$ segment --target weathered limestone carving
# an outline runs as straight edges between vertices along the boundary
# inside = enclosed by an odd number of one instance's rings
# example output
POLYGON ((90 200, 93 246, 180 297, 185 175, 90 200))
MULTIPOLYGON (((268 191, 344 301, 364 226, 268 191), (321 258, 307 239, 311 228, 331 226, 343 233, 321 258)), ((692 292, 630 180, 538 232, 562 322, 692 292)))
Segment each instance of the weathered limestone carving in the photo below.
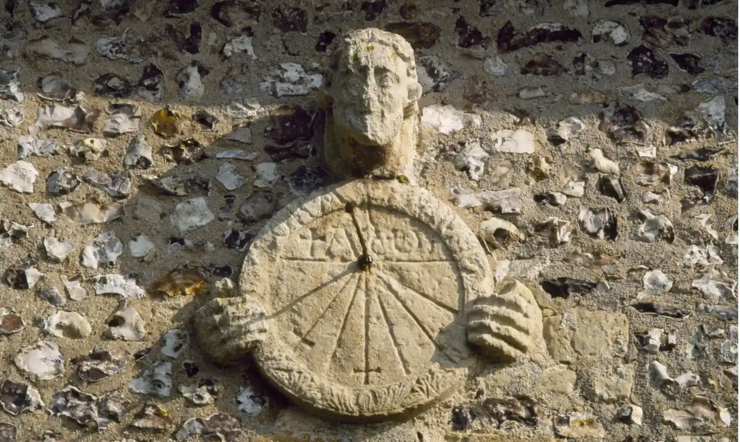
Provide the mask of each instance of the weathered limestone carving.
POLYGON ((222 279, 216 283, 214 298, 196 313, 195 323, 199 344, 215 361, 223 364, 239 360, 264 340, 267 330, 266 313, 261 304, 251 297, 239 295, 231 279, 222 279))
MULTIPOLYGON (((218 362, 234 362, 249 352, 265 378, 294 402, 319 415, 353 423, 407 418, 428 408, 462 384, 470 366, 480 360, 476 351, 498 362, 510 362, 528 354, 542 337, 542 318, 531 292, 519 283, 510 283, 495 295, 488 261, 474 233, 453 210, 430 193, 399 179, 383 180, 363 179, 337 184, 289 204, 275 215, 251 241, 236 291, 229 280, 220 281, 214 298, 198 311, 195 320, 200 347, 218 362)), ((401 37, 374 29, 350 32, 339 50, 327 88, 329 119, 327 126, 327 162, 338 175, 408 178, 413 165, 416 103, 420 93, 411 49, 401 37)))
POLYGON ((401 36, 377 29, 354 30, 347 34, 332 57, 325 83, 323 93, 319 95, 319 103, 326 111, 324 158, 328 167, 339 178, 363 177, 368 175, 392 178, 403 176, 413 179, 413 162, 416 155, 416 135, 418 128, 418 110, 417 101, 422 93, 422 86, 418 83, 413 49, 401 36))
POLYGON ((240 280, 241 293, 259 300, 271 318, 267 339, 252 355, 266 377, 290 398, 318 413, 351 421, 366 421, 406 417, 436 402, 464 379, 464 368, 476 360, 467 344, 465 329, 465 305, 486 293, 491 283, 489 267, 474 235, 453 210, 424 190, 399 183, 360 180, 335 186, 281 210, 252 242, 240 280))
POLYGON ((534 349, 537 340, 542 340, 542 314, 530 290, 523 284, 517 281, 513 281, 505 284, 498 293, 478 299, 468 313, 468 341, 479 349, 481 353, 501 362, 511 362, 524 356, 534 349))

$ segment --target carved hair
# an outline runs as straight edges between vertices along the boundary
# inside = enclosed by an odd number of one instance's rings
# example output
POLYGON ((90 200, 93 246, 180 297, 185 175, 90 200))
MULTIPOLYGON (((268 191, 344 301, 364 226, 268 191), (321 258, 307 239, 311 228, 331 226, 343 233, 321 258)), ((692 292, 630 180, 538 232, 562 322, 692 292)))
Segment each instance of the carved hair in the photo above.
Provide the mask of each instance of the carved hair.
POLYGON ((331 107, 331 93, 328 92, 332 88, 334 77, 336 74, 342 59, 347 56, 347 52, 351 53, 372 44, 384 45, 392 49, 396 55, 402 59, 407 65, 407 76, 413 82, 418 82, 414 55, 414 51, 410 45, 404 38, 399 35, 381 30, 376 28, 370 28, 351 31, 344 38, 332 55, 325 78, 323 93, 326 107, 331 107))

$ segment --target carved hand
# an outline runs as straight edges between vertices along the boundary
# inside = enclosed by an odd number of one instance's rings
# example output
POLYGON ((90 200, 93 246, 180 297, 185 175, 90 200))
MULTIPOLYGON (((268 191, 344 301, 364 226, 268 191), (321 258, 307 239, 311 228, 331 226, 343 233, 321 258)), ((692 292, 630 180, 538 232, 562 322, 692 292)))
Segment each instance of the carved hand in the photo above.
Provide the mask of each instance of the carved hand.
POLYGON ((231 280, 225 279, 217 282, 218 294, 228 296, 212 299, 197 311, 194 319, 199 344, 203 350, 217 362, 222 363, 233 362, 243 357, 257 345, 263 341, 267 332, 266 313, 263 307, 255 300, 248 296, 237 296, 231 280))
POLYGON ((524 356, 533 349, 537 341, 542 338, 542 314, 530 290, 523 284, 516 280, 505 285, 499 293, 478 299, 468 314, 468 342, 478 348, 482 354, 500 362, 511 362, 524 356))

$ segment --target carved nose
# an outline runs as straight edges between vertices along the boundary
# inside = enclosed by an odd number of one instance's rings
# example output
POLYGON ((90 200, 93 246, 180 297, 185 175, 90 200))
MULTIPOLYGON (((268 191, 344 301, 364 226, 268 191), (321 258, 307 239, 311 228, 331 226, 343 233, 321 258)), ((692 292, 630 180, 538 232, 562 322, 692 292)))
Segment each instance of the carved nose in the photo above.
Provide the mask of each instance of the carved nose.
POLYGON ((369 82, 365 84, 361 92, 361 98, 365 104, 369 104, 369 102, 375 98, 375 91, 371 84, 369 82))

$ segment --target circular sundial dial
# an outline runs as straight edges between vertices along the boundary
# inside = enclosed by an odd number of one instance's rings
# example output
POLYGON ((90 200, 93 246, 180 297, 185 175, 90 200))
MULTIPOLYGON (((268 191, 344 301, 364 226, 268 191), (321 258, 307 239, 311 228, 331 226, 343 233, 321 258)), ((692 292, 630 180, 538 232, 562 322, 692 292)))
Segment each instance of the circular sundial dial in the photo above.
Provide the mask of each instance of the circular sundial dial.
POLYGON ((466 343, 465 308, 490 286, 489 266, 474 234, 452 210, 425 190, 394 182, 354 181, 327 189, 280 211, 251 243, 240 282, 242 292, 258 300, 266 309, 269 331, 266 339, 253 355, 263 374, 291 399, 315 412, 347 421, 367 421, 409 416, 440 399, 464 378, 464 368, 475 358, 466 343))

